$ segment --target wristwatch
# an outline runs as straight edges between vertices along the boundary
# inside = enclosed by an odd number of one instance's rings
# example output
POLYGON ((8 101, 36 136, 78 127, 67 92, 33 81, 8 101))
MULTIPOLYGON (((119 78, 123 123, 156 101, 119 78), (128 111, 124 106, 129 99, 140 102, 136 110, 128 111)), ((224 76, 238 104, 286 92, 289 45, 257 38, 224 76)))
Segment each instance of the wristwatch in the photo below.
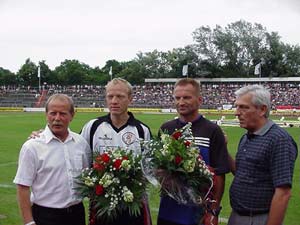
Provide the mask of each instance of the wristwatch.
POLYGON ((209 209, 206 211, 216 217, 219 215, 222 208, 221 206, 215 209, 209 209))

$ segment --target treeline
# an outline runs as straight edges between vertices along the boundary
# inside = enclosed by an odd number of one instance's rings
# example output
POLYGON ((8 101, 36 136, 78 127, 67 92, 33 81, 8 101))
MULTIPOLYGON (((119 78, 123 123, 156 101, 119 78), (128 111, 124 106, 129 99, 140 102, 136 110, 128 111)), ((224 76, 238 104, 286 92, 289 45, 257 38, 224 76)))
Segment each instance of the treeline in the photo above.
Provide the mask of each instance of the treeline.
POLYGON ((93 68, 86 64, 75 59, 71 60, 65 60, 53 70, 50 69, 43 59, 38 65, 34 63, 28 58, 17 73, 15 74, 10 71, 0 67, 0 85, 23 85, 38 86, 39 82, 38 73, 38 67, 40 67, 41 81, 50 84, 72 85, 81 84, 105 84, 110 78, 109 70, 112 68, 113 77, 122 77, 134 84, 143 83, 145 78, 166 78, 170 77, 174 78, 182 76, 182 67, 188 64, 188 76, 197 78, 202 77, 212 78, 221 77, 253 77, 255 67, 259 62, 261 65, 261 76, 266 77, 296 77, 300 76, 300 49, 299 45, 293 45, 282 43, 280 35, 276 32, 269 32, 260 24, 254 23, 254 24, 241 20, 222 27, 218 25, 214 28, 207 26, 203 26, 197 29, 192 33, 193 43, 182 48, 175 48, 166 52, 159 51, 155 50, 151 52, 139 52, 134 59, 126 62, 119 62, 115 60, 108 60, 103 68, 97 67, 93 68))

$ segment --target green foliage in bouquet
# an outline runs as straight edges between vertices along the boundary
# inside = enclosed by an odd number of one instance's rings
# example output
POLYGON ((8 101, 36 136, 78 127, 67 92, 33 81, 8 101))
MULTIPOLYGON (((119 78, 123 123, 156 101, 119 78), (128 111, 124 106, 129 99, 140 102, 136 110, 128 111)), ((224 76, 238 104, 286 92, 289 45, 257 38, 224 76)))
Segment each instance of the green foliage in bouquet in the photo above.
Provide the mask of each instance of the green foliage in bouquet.
POLYGON ((141 155, 134 155, 132 151, 120 148, 102 153, 96 153, 94 156, 93 168, 87 168, 83 170, 81 175, 79 178, 79 189, 81 196, 90 198, 91 203, 96 217, 101 217, 101 220, 105 221, 109 221, 113 220, 124 211, 129 211, 129 215, 140 215, 141 211, 142 203, 148 183, 143 174, 141 167, 141 155))

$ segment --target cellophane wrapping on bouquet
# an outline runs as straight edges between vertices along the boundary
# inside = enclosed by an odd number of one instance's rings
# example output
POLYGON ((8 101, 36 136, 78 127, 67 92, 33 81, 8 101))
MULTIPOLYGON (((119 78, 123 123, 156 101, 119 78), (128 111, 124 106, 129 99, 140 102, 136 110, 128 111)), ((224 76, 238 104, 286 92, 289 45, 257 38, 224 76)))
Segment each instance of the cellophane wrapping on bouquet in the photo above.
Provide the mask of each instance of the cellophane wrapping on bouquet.
POLYGON ((159 139, 155 139, 143 143, 144 148, 142 162, 144 172, 146 177, 152 184, 160 186, 160 191, 162 195, 166 195, 172 198, 181 204, 193 204, 202 205, 206 204, 208 200, 208 196, 212 189, 213 185, 213 178, 214 174, 210 168, 205 163, 200 154, 200 150, 195 144, 191 129, 191 123, 189 123, 182 128, 169 135, 162 131, 159 139))

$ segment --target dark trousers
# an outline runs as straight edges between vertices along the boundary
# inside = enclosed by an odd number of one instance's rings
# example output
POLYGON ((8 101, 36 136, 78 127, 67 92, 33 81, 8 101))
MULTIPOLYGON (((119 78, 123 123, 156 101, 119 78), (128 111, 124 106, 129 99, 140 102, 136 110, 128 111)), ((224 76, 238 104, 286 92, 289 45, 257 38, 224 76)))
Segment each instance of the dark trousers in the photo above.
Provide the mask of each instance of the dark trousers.
MULTIPOLYGON (((157 220, 157 225, 184 225, 182 224, 181 224, 169 221, 159 218, 157 220)), ((196 224, 195 224, 193 225, 198 225, 196 224)))
POLYGON ((103 220, 100 218, 96 219, 96 223, 93 225, 144 225, 144 220, 142 212, 140 216, 131 216, 130 217, 129 212, 125 211, 115 219, 112 221, 107 221, 103 220))
POLYGON ((85 225, 85 214, 84 207, 82 203, 76 205, 74 205, 67 208, 53 208, 45 207, 34 204, 33 204, 32 208, 33 218, 37 225, 85 225))

